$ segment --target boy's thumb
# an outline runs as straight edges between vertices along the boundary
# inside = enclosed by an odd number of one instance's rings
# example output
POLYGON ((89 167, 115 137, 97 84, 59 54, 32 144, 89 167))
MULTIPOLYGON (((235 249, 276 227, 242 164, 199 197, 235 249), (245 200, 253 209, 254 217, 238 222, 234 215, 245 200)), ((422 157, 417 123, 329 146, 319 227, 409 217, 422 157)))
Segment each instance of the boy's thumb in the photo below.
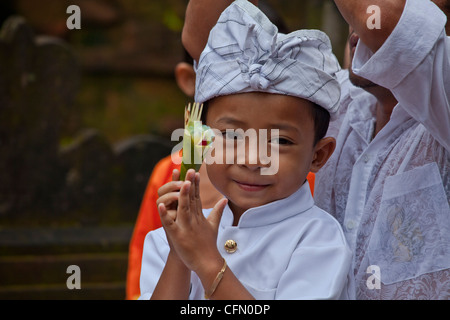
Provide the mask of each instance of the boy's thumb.
POLYGON ((219 200, 214 207, 208 217, 208 221, 216 228, 218 228, 224 209, 228 202, 229 201, 225 198, 224 198, 220 200, 219 200))

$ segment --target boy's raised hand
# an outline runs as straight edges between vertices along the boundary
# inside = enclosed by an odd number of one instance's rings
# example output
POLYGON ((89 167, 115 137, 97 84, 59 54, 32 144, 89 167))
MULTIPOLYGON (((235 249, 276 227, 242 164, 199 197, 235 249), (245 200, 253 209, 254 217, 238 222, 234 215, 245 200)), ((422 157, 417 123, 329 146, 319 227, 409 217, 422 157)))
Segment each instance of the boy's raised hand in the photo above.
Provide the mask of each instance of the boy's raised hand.
MULTIPOLYGON (((160 197, 157 202, 162 224, 166 233, 171 249, 175 251, 186 267, 200 275, 199 273, 207 272, 210 266, 217 267, 217 262, 221 263, 222 259, 217 247, 217 236, 220 220, 224 209, 227 203, 227 199, 221 199, 214 207, 208 218, 205 218, 203 214, 199 191, 200 174, 193 170, 189 170, 186 175, 186 181, 174 181, 170 182, 159 189, 158 193, 160 197)), ((174 172, 173 180, 178 180, 179 172, 174 172)))
POLYGON ((164 204, 168 214, 174 221, 176 218, 176 212, 178 204, 178 199, 180 190, 183 183, 182 181, 179 181, 180 173, 178 170, 174 170, 172 174, 172 181, 167 183, 158 189, 158 194, 159 198, 157 200, 157 206, 159 211, 160 204, 164 204))

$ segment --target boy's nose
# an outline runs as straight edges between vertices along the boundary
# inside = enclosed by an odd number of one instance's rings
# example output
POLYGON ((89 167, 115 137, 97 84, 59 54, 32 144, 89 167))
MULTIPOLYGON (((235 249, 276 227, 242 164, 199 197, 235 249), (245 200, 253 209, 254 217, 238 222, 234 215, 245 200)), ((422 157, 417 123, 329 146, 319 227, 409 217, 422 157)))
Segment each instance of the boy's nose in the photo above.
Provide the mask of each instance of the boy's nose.
POLYGON ((254 170, 258 170, 263 166, 260 160, 258 152, 258 148, 257 143, 253 144, 248 144, 248 143, 244 146, 238 146, 237 154, 238 156, 238 160, 237 164, 244 166, 253 171, 254 170))

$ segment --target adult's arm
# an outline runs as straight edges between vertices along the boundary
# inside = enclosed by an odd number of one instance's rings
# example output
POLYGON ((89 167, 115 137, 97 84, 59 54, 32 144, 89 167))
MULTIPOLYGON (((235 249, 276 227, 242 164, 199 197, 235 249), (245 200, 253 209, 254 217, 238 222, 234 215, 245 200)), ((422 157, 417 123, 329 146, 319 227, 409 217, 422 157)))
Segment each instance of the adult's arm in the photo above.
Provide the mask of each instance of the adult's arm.
POLYGON ((377 52, 373 53, 364 42, 358 44, 353 63, 353 69, 354 73, 392 91, 401 106, 417 121, 424 125, 430 134, 446 149, 450 152, 450 91, 450 40, 445 33, 446 16, 432 1, 412 0, 407 0, 404 11, 395 28, 377 52))

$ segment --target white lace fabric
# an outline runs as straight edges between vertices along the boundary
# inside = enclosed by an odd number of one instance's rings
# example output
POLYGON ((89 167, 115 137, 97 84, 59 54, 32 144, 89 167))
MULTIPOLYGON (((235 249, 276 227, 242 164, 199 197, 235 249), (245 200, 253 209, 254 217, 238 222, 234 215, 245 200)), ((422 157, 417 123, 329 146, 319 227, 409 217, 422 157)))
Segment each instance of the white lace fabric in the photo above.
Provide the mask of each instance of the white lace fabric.
POLYGON ((408 0, 404 13, 396 28, 380 50, 374 54, 360 41, 353 62, 354 72, 391 90, 399 101, 387 125, 372 139, 375 121, 375 98, 350 84, 346 73, 340 74, 343 90, 339 118, 331 124, 329 134, 337 139, 337 149, 327 164, 316 176, 315 200, 318 206, 334 215, 343 226, 348 241, 354 253, 349 297, 359 299, 450 299, 450 103, 450 40, 445 34, 445 17, 431 1, 408 0), (366 271, 372 264, 379 267, 381 278, 380 288, 372 288, 366 284, 371 274, 366 271))

